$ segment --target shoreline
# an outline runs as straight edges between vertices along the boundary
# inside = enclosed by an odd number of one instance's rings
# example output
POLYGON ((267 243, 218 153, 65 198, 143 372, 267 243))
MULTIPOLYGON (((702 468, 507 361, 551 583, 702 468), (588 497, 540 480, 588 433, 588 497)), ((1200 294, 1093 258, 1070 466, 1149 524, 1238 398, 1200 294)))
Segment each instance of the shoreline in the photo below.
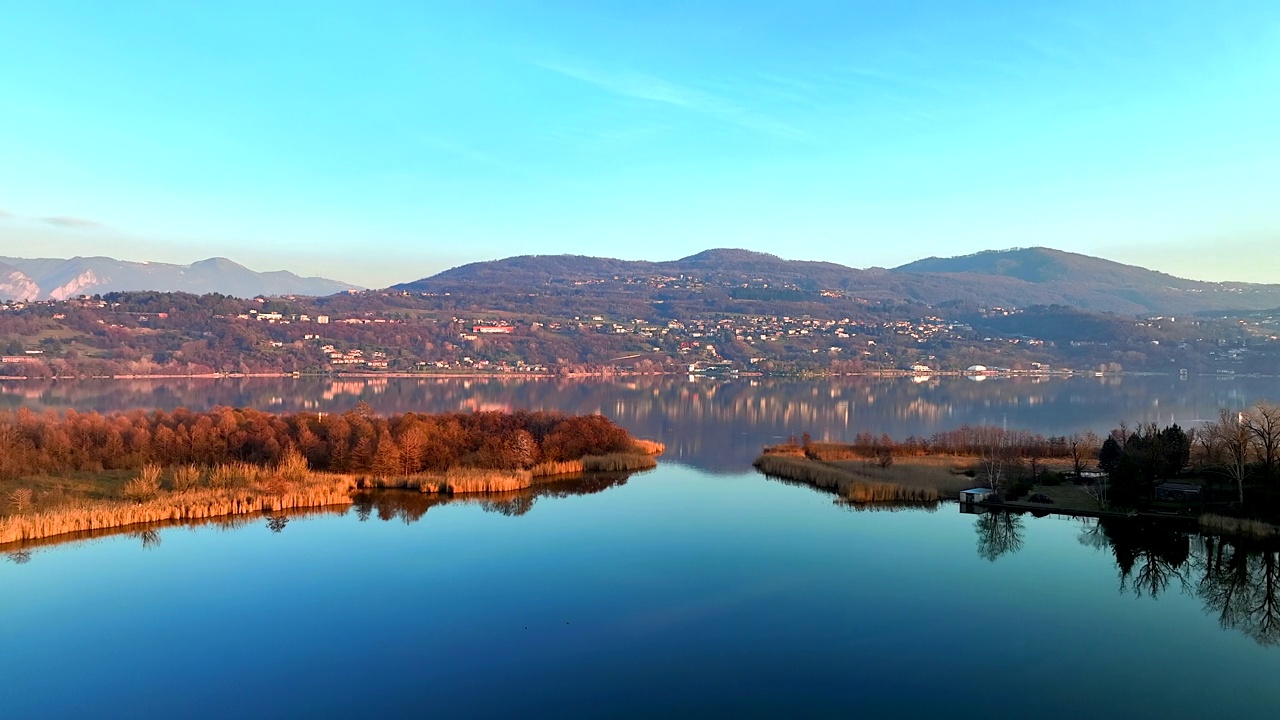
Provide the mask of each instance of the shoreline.
POLYGON ((460 495, 480 497, 527 490, 536 486, 615 472, 640 472, 658 466, 654 455, 591 456, 531 471, 498 471, 462 469, 435 474, 381 478, 315 473, 306 484, 286 492, 268 492, 256 487, 221 489, 202 488, 166 492, 152 499, 136 503, 123 500, 97 500, 31 513, 0 517, 0 552, 19 550, 28 545, 69 535, 115 531, 153 523, 197 524, 250 515, 267 515, 321 508, 350 507, 360 492, 391 490, 408 490, 447 497, 460 495))
MULTIPOLYGON (((928 373, 886 370, 842 373, 828 372, 767 373, 741 372, 736 374, 669 372, 631 372, 513 373, 483 372, 451 373, 380 372, 300 373, 283 372, 267 373, 128 374, 73 376, 44 376, 0 375, 0 382, 72 382, 92 380, 157 380, 180 379, 216 380, 233 379, 408 379, 431 380, 469 379, 531 380, 632 378, 647 377, 687 377, 714 379, 761 378, 787 380, 815 380, 845 378, 906 378, 926 380, 936 377, 982 379, 1034 378, 1041 379, 1148 377, 1179 377, 1179 373, 1130 371, 1111 373, 1018 371, 971 373, 963 371, 940 371, 928 373)), ((1201 373, 1192 377, 1226 380, 1240 378, 1271 378, 1280 376, 1262 373, 1235 373, 1228 375, 1201 373)))

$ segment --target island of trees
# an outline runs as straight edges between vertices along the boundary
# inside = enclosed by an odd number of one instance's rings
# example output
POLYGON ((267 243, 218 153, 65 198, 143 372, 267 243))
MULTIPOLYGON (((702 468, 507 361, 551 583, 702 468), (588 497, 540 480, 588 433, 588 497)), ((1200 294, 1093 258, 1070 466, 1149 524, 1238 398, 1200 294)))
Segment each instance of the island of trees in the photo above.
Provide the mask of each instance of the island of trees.
POLYGON ((4 499, 0 523, 0 544, 105 527, 351 503, 353 492, 365 488, 409 488, 431 493, 501 492, 527 488, 543 479, 599 471, 625 471, 652 467, 662 445, 636 439, 602 415, 572 416, 541 412, 374 415, 366 405, 342 414, 272 414, 251 409, 219 408, 201 414, 185 410, 103 414, 74 412, 37 414, 24 410, 0 414, 0 482, 4 499))

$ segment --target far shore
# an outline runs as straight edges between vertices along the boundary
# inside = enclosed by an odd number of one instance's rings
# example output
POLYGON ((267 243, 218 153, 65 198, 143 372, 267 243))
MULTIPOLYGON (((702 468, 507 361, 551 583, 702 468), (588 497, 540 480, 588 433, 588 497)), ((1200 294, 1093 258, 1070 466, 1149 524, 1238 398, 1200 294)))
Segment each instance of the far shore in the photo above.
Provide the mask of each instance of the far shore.
MULTIPOLYGON (((978 373, 963 371, 939 371, 926 373, 891 370, 835 373, 806 371, 765 373, 759 372, 715 373, 678 371, 658 372, 636 372, 619 370, 599 372, 378 372, 283 372, 249 373, 131 374, 51 376, 0 375, 0 382, 111 380, 222 379, 372 379, 481 379, 526 380, 658 377, 753 378, 800 379, 814 380, 846 377, 909 378, 923 381, 936 377, 981 379, 992 378, 1037 378, 1177 376, 1174 372, 1165 373, 1133 371, 1100 373, 1083 371, 989 371, 978 373)), ((1224 378, 1252 378, 1280 376, 1255 373, 1224 375, 1201 373, 1195 377, 1224 378)))

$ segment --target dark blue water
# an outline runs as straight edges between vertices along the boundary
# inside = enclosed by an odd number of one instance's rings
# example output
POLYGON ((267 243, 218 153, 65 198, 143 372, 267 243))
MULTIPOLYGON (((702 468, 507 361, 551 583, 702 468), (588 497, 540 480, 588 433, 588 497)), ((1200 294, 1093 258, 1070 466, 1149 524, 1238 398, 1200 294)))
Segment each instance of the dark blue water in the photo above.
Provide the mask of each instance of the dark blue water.
POLYGON ((1272 718, 1280 706, 1280 651, 1238 598, 1268 590, 1255 554, 1248 554, 1247 584, 1221 585, 1240 574, 1217 547, 1187 537, 1147 553, 1122 574, 1115 540, 1073 519, 1021 517, 999 529, 948 504, 935 511, 853 512, 826 495, 752 474, 719 475, 669 464, 599 492, 505 503, 455 502, 431 507, 413 523, 373 510, 297 518, 275 533, 260 518, 236 529, 171 527, 142 538, 128 535, 42 548, 0 566, 0 718, 160 717, 703 717, 707 716, 1272 718), (1223 589, 1237 598, 1215 606, 1223 589))

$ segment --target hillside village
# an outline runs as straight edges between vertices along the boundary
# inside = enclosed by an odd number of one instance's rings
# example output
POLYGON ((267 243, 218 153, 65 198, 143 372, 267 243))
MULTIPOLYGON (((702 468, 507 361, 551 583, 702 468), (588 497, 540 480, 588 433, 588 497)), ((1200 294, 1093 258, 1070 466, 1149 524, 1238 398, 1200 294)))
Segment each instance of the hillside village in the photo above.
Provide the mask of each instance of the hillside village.
POLYGON ((838 290, 807 291, 760 281, 737 284, 729 307, 700 301, 708 288, 725 285, 688 274, 592 281, 597 289, 642 285, 667 293, 641 305, 650 312, 619 314, 638 305, 605 292, 593 297, 575 283, 567 296, 558 290, 524 293, 523 313, 505 307, 502 293, 490 294, 496 308, 486 309, 465 292, 364 291, 322 298, 299 297, 238 299, 220 295, 193 296, 180 293, 113 293, 62 300, 0 302, 0 376, 250 373, 467 373, 534 374, 593 372, 798 373, 1030 373, 1143 371, 1232 373, 1273 371, 1280 353, 1275 314, 1259 313, 1233 318, 1122 317, 1055 307, 934 307, 860 299, 838 290))

